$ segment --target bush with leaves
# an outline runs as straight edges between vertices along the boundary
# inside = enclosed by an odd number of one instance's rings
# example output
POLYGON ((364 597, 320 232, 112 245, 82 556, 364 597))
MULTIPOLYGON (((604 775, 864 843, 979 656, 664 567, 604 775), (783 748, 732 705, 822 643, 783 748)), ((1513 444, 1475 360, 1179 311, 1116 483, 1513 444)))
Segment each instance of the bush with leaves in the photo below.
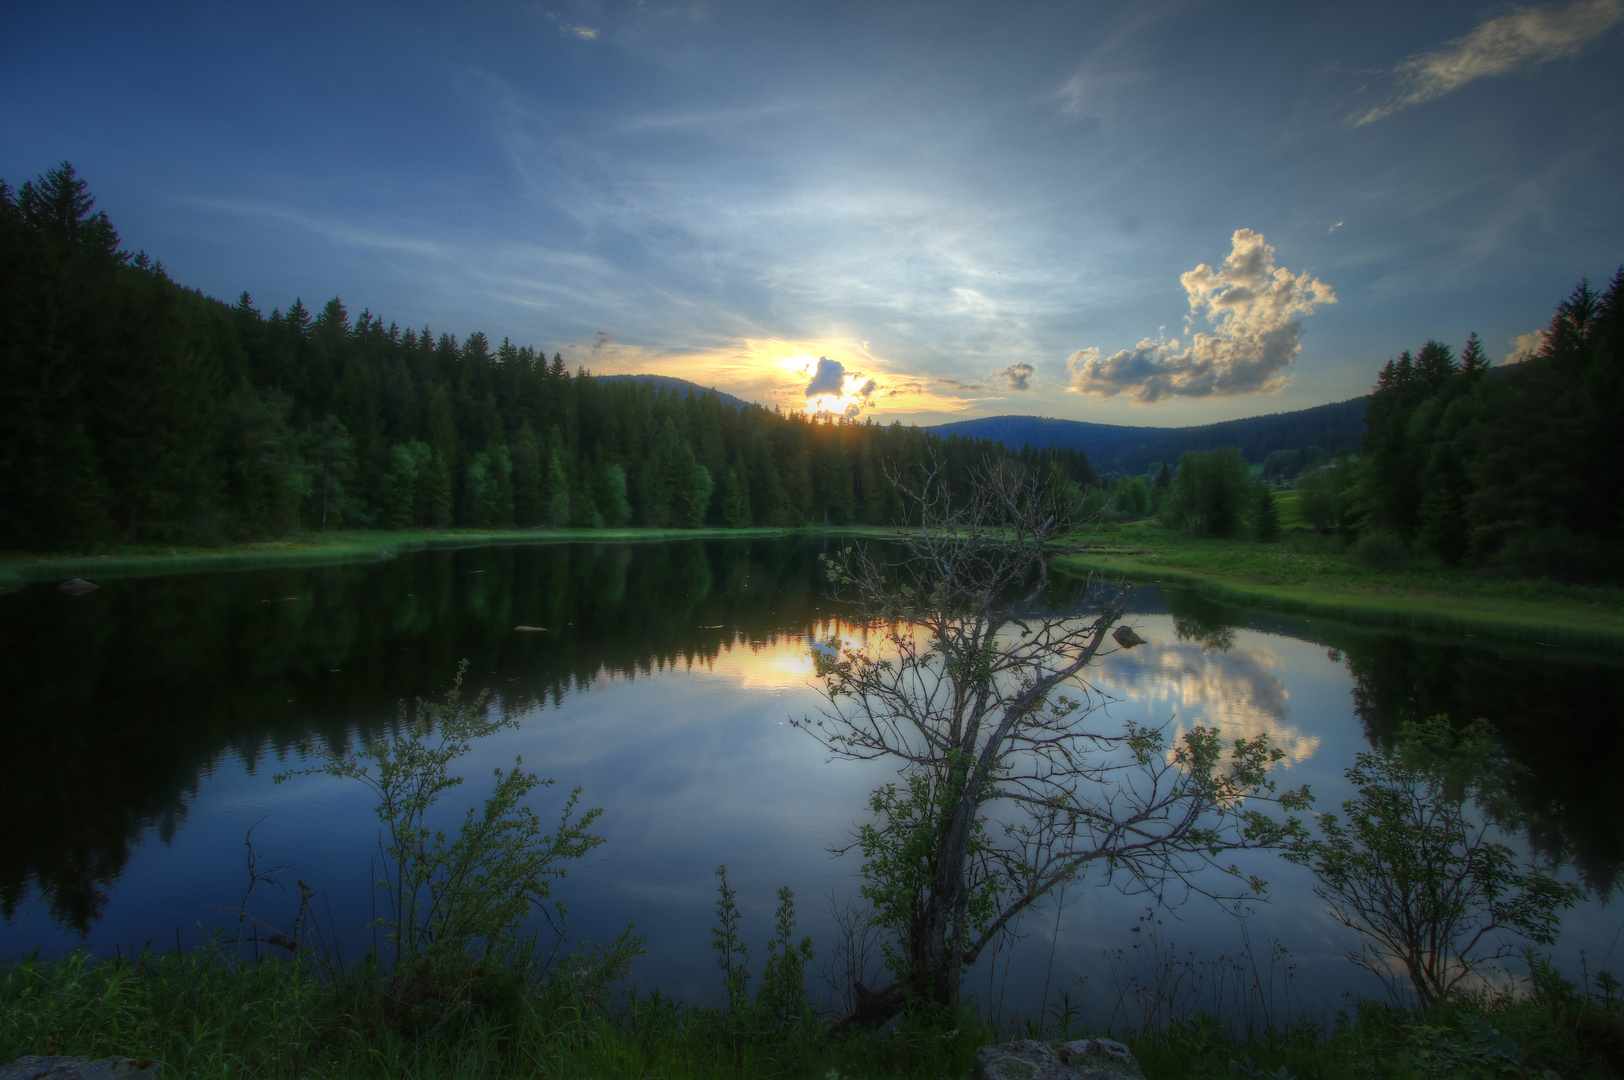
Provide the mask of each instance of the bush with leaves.
POLYGON ((495 769, 496 784, 481 809, 469 808, 454 838, 430 823, 438 801, 464 780, 452 770, 478 739, 517 724, 515 720, 490 714, 487 694, 464 700, 461 690, 466 660, 443 701, 403 706, 399 733, 361 739, 359 744, 328 754, 323 764, 277 775, 277 783, 298 775, 325 775, 360 781, 378 797, 377 813, 384 826, 385 872, 378 885, 387 897, 389 912, 382 920, 399 974, 411 976, 438 969, 448 971, 492 961, 526 975, 537 957, 535 935, 522 932, 531 915, 541 913, 561 941, 565 907, 552 896, 552 884, 566 874, 567 865, 604 841, 589 829, 602 810, 577 811, 580 789, 570 792, 555 826, 549 828, 525 802, 532 792, 553 783, 523 769, 519 758, 511 769, 495 769))
POLYGON ((1523 863, 1510 847, 1492 838, 1506 805, 1503 795, 1508 764, 1496 750, 1486 721, 1475 721, 1457 735, 1443 715, 1420 724, 1406 724, 1399 746, 1362 752, 1346 773, 1358 794, 1342 804, 1346 822, 1330 812, 1319 816, 1320 836, 1288 850, 1286 858, 1311 868, 1319 879, 1315 893, 1330 903, 1332 916, 1364 937, 1364 946, 1349 959, 1384 979, 1395 997, 1402 996, 1395 965, 1408 977, 1410 988, 1423 1009, 1447 998, 1488 964, 1512 954, 1511 936, 1550 945, 1560 927, 1559 913, 1584 895, 1576 884, 1560 882, 1543 868, 1523 863))

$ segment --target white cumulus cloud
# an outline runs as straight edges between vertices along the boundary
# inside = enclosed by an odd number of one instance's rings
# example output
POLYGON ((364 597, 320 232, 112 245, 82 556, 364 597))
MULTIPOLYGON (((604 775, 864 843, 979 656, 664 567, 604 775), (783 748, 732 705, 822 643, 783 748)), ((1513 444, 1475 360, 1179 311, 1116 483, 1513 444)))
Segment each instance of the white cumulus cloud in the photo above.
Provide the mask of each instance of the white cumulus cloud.
POLYGON ((1177 340, 1147 339, 1107 357, 1095 346, 1075 351, 1066 361, 1076 390, 1108 397, 1129 392, 1137 403, 1149 404, 1170 396, 1207 397, 1278 391, 1300 350, 1301 320, 1320 305, 1337 302, 1331 287, 1309 275, 1274 266, 1275 249, 1255 230, 1239 229, 1232 236, 1232 250, 1218 269, 1204 263, 1180 276, 1189 299, 1191 317, 1202 315, 1213 325, 1213 333, 1195 332, 1185 347, 1177 340))
POLYGON ((1522 362, 1530 356, 1538 354, 1547 342, 1547 334, 1544 328, 1523 334, 1511 339, 1512 350, 1504 356, 1502 363, 1507 364, 1522 362))
POLYGON ((1373 122, 1409 106, 1432 100, 1477 79, 1536 67, 1551 60, 1578 54, 1586 43, 1624 20, 1624 0, 1577 0, 1564 8, 1553 5, 1514 8, 1511 13, 1487 20, 1464 37, 1448 42, 1444 48, 1410 57, 1393 70, 1399 81, 1398 91, 1390 101, 1353 119, 1356 126, 1373 122))

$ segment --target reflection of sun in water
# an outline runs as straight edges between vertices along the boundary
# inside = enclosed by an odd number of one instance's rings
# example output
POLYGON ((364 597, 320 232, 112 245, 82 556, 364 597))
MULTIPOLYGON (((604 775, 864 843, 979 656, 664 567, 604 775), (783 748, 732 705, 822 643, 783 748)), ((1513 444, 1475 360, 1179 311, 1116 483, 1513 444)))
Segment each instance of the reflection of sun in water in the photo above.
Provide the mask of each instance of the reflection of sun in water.
POLYGON ((741 633, 724 640, 715 656, 708 658, 698 657, 688 663, 687 668, 702 667, 708 672, 734 682, 746 689, 766 692, 799 690, 817 682, 817 671, 814 653, 818 646, 837 640, 840 648, 860 646, 864 638, 863 627, 836 619, 822 619, 812 622, 804 631, 787 630, 754 640, 741 633))

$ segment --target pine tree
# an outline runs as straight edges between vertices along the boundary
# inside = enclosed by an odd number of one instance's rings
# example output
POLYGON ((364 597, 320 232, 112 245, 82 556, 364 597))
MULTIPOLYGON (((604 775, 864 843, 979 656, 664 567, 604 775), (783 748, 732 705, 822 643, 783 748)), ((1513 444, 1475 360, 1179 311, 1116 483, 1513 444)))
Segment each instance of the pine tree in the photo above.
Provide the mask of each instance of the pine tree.
POLYGON ((435 527, 444 528, 452 522, 454 504, 450 468, 446 458, 437 451, 431 451, 432 457, 426 484, 423 489, 425 498, 425 522, 435 527))
POLYGON ((737 462, 726 470, 724 481, 722 512, 722 524, 729 528, 745 528, 751 526, 751 511, 749 499, 749 486, 741 466, 737 462))
POLYGON ((559 428, 555 426, 549 431, 547 448, 546 479, 542 489, 544 493, 543 522, 554 529, 568 526, 570 519, 570 504, 569 500, 570 482, 564 453, 562 435, 559 428))
POLYGON ((1461 372, 1473 381, 1487 371, 1490 365, 1483 351, 1478 335, 1474 332, 1469 335, 1461 354, 1460 361, 1461 372))
POLYGON ((390 449, 390 468, 384 478, 384 497, 379 520, 383 528, 394 530, 406 529, 413 524, 417 482, 417 460, 409 446, 395 443, 390 449))
POLYGON ((1273 542, 1279 539, 1281 532, 1278 509, 1272 489, 1266 483, 1258 486, 1258 498, 1255 525, 1256 538, 1262 542, 1273 542))
POLYGON ((521 425, 513 450, 513 499, 515 520, 520 527, 528 528, 541 523, 543 515, 543 480, 540 449, 529 421, 525 420, 521 425))

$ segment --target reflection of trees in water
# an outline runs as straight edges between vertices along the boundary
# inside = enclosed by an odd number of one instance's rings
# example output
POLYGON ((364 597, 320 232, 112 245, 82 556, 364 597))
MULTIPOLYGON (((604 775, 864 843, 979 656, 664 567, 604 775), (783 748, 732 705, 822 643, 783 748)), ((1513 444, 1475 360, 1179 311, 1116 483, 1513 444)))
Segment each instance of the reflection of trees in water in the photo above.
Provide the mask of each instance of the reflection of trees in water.
MULTIPOLYGON (((824 605, 814 559, 820 542, 720 541, 634 546, 575 545, 417 553, 388 563, 115 581, 77 600, 42 585, 0 599, 1 699, 0 760, 9 765, 0 795, 0 909, 8 920, 27 907, 31 882, 59 924, 85 929, 97 919, 138 835, 150 827, 166 842, 181 824, 202 777, 229 754, 256 771, 267 753, 278 759, 310 735, 334 745, 355 729, 376 730, 392 721, 399 699, 440 694, 461 658, 470 659, 470 684, 494 688, 510 713, 552 702, 602 676, 638 677, 669 666, 711 662, 739 637, 758 645, 805 632, 824 605), (547 633, 513 633, 514 625, 547 626, 547 633)), ((1341 650, 1356 680, 1355 705, 1372 740, 1390 739, 1404 721, 1434 715, 1491 719, 1511 757, 1527 768, 1514 787, 1540 850, 1574 861, 1593 885, 1612 884, 1624 863, 1624 812, 1597 778, 1624 774, 1624 669, 1574 661, 1555 649, 1508 659, 1484 648, 1281 620, 1276 628, 1341 650)), ((1235 626, 1260 624, 1256 614, 1167 590, 1179 637, 1216 650, 1201 658, 1194 645, 1128 652, 1121 684, 1154 688, 1150 658, 1180 680, 1180 696, 1251 703, 1259 722, 1284 718, 1284 685, 1275 670, 1233 646, 1235 626)))
POLYGON ((1506 754, 1518 767, 1511 789, 1532 845, 1545 856, 1574 864, 1591 888, 1610 891, 1624 869, 1624 808, 1598 779, 1624 774, 1624 733, 1617 718, 1624 715, 1624 667, 1572 656, 1567 651, 1530 646, 1472 644, 1464 639, 1429 639, 1326 623, 1269 618, 1181 590, 1165 590, 1180 638, 1221 642, 1226 629, 1244 625, 1263 626, 1324 643, 1340 654, 1354 678, 1354 707, 1372 744, 1391 745, 1406 722, 1447 714, 1457 725, 1480 717, 1490 721, 1506 754))
POLYGON ((204 776, 229 753, 255 772, 267 750, 279 759, 309 736, 335 746, 355 730, 374 731, 392 722, 398 700, 441 693, 460 659, 470 659, 470 685, 493 687, 509 714, 553 702, 604 674, 631 677, 678 663, 709 662, 739 638, 758 644, 805 630, 821 601, 814 561, 818 543, 723 541, 631 546, 578 545, 423 552, 380 565, 298 568, 115 581, 80 601, 40 586, 0 599, 0 646, 9 660, 1 680, 9 718, 0 728, 0 759, 13 764, 0 796, 0 911, 9 921, 25 908, 32 882, 58 923, 84 930, 97 919, 138 835, 151 826, 168 842, 204 776), (544 626, 546 633, 514 633, 514 625, 544 626))
POLYGON ((1480 717, 1490 720, 1507 755, 1520 768, 1512 775, 1511 791, 1530 839, 1541 854, 1573 863, 1593 890, 1610 891, 1624 866, 1624 811, 1603 778, 1624 775, 1624 735, 1618 720, 1624 713, 1624 668, 1568 658, 1556 650, 1507 655, 1483 648, 1383 634, 1341 644, 1356 682, 1354 705, 1372 742, 1391 743, 1404 723, 1445 713, 1458 724, 1480 717))

